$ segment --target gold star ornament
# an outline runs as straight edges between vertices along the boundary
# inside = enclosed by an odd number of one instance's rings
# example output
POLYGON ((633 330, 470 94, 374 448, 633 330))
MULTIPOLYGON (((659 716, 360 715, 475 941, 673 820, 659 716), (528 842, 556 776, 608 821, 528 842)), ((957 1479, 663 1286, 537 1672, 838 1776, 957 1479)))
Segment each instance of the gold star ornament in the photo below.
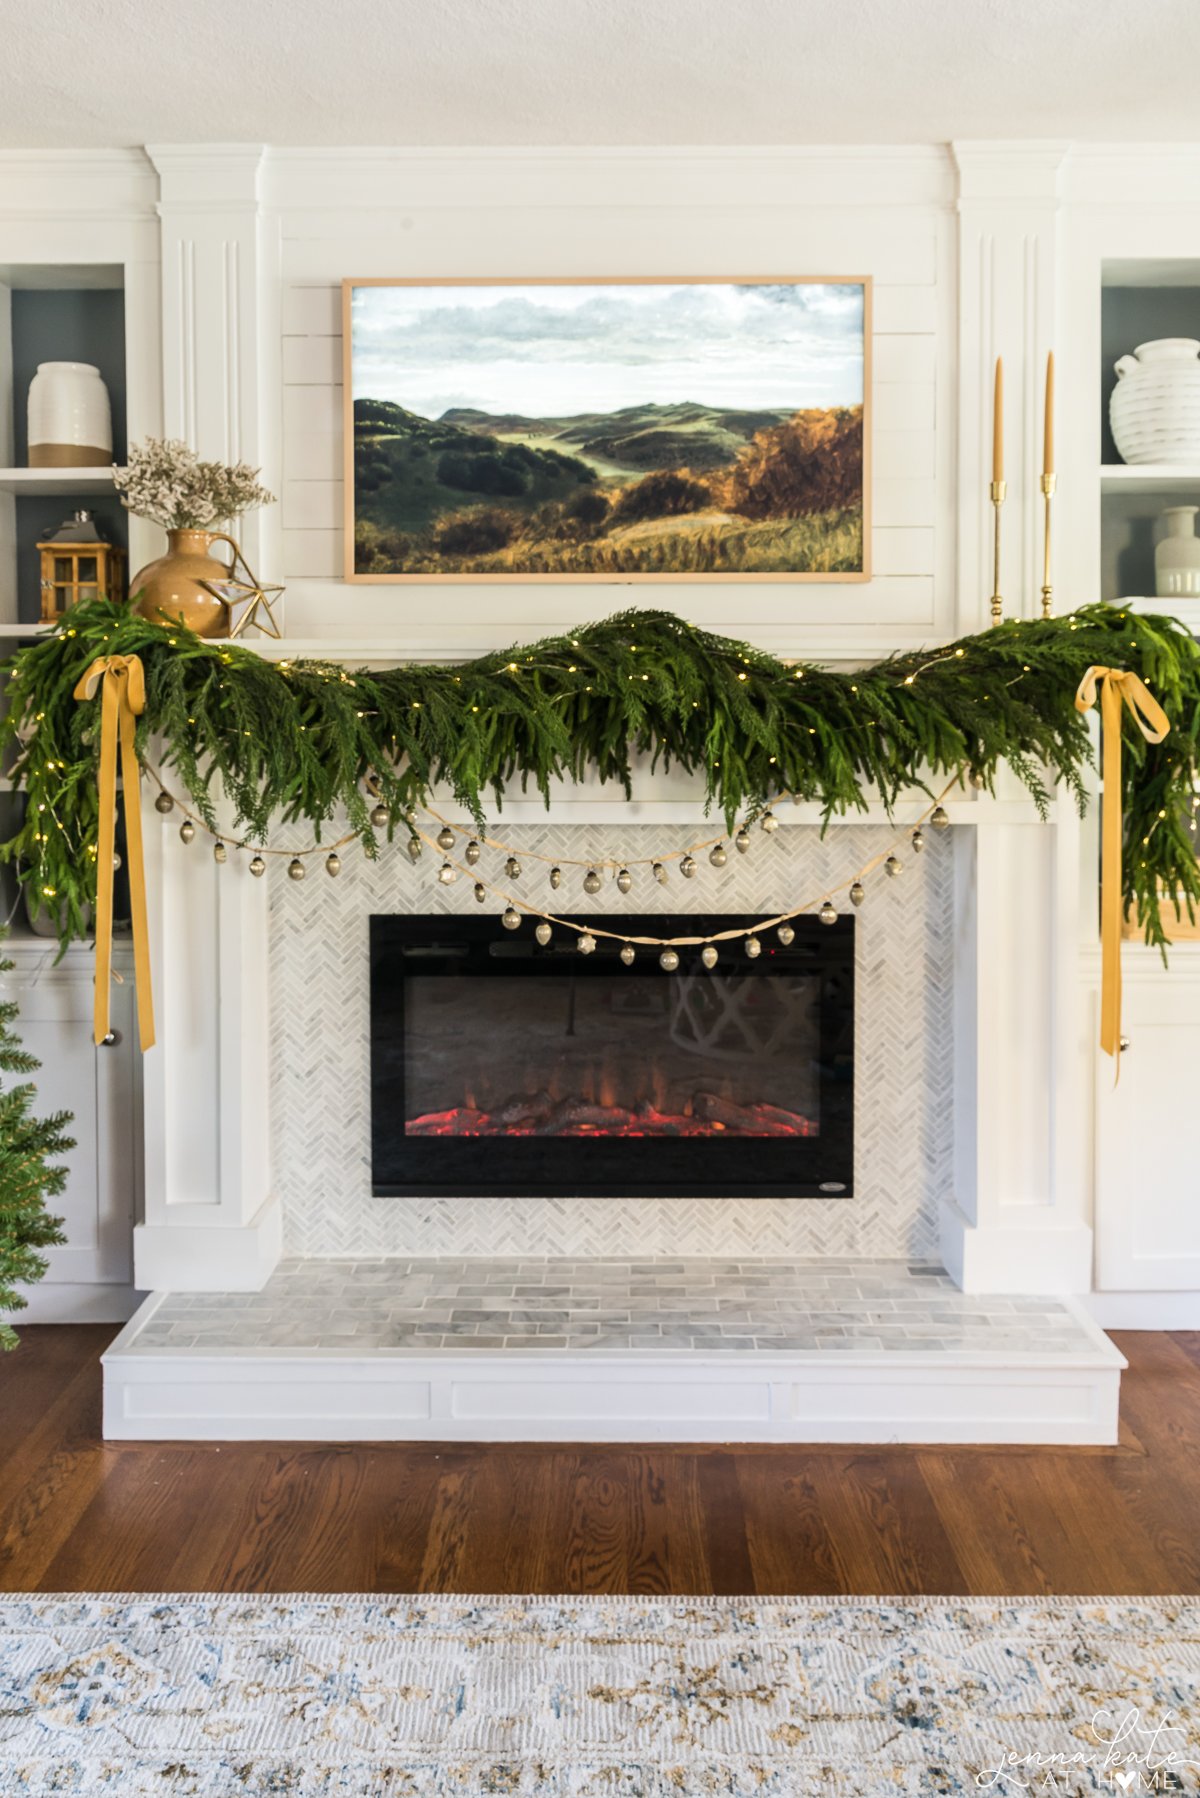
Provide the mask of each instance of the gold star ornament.
POLYGON ((252 627, 263 635, 279 640, 282 636, 273 609, 274 602, 285 590, 281 584, 263 584, 254 574, 239 546, 231 564, 228 578, 221 581, 202 581, 198 583, 225 606, 229 622, 228 638, 235 639, 252 627))

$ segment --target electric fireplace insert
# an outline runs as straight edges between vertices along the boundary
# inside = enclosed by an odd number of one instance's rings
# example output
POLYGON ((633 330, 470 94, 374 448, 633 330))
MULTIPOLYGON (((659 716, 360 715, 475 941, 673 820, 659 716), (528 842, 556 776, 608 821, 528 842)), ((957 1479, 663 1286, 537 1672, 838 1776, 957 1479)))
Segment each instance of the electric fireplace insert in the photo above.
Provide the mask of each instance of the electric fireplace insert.
MULTIPOLYGON (((372 1176, 376 1196, 851 1196, 853 1188, 854 1008, 854 918, 796 920, 790 945, 764 929, 761 955, 751 960, 738 940, 719 945, 719 961, 711 972, 702 965, 700 946, 680 948, 678 971, 661 970, 656 950, 640 947, 630 967, 620 959, 621 942, 598 936, 594 954, 580 955, 575 934, 557 930, 548 946, 537 944, 531 920, 511 934, 493 917, 376 915, 370 921, 372 1176)), ((624 936, 707 936, 757 922, 747 915, 604 915, 596 924, 624 936)))

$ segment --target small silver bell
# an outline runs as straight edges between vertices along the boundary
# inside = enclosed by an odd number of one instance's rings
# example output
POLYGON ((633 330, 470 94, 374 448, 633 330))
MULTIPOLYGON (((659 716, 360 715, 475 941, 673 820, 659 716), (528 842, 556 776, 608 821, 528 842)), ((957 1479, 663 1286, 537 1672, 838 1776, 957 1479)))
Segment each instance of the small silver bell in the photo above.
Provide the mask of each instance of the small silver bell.
POLYGON ((340 874, 341 868, 341 863, 340 858, 337 853, 331 851, 325 861, 325 866, 327 874, 331 877, 336 877, 340 874))
POLYGON ((865 898, 865 889, 863 885, 860 881, 856 880, 851 886, 849 890, 849 896, 853 904, 857 907, 861 906, 865 898))
POLYGON ((939 831, 944 831, 950 827, 951 820, 944 807, 939 804, 932 813, 929 820, 932 827, 939 831))
POLYGON ((681 875, 686 879, 690 879, 694 877, 697 868, 697 864, 691 855, 685 855, 681 861, 679 866, 681 875))
POLYGON ((677 951, 672 948, 666 948, 660 953, 659 964, 663 971, 670 973, 677 971, 680 959, 677 951))
POLYGON ((213 855, 215 863, 222 864, 227 863, 228 857, 227 847, 222 841, 217 841, 214 845, 213 855))
POLYGON ((482 883, 476 882, 473 889, 475 898, 477 902, 482 903, 487 899, 487 890, 482 883))
POLYGON ((744 947, 747 958, 754 959, 760 956, 762 947, 761 943, 757 936, 751 935, 745 939, 744 947))
POLYGON ((446 885, 452 884, 457 878, 457 870, 446 860, 441 866, 438 873, 438 879, 441 884, 446 885))
POLYGON ((535 936, 538 943, 544 947, 550 944, 552 937, 552 928, 548 922, 542 921, 536 926, 535 936))
POLYGON ((632 966, 636 957, 636 951, 632 944, 627 942, 623 944, 619 952, 620 958, 625 966, 632 966))
POLYGON ((657 883, 661 885, 667 884, 668 877, 664 865, 660 862, 654 862, 652 870, 653 876, 657 883))
POLYGON ((915 853, 921 853, 925 847, 925 838, 920 826, 913 830, 910 841, 912 848, 915 853))
POLYGON ((256 854, 249 863, 249 871, 252 876, 256 878, 260 878, 266 873, 266 863, 262 855, 256 854))
POLYGON ((777 832, 780 827, 779 821, 770 810, 763 814, 760 823, 761 829, 769 834, 777 832))
POLYGON ((515 908, 508 906, 502 915, 502 924, 507 930, 514 931, 519 928, 521 921, 521 915, 515 908))
POLYGON ((711 970, 716 964, 718 960, 718 951, 715 945, 708 943, 703 946, 701 953, 701 960, 706 969, 711 970))
POLYGON ((586 931, 579 936, 577 946, 580 953, 584 955, 591 955, 596 950, 596 938, 586 931))
POLYGON ((902 872, 902 864, 894 854, 888 857, 884 865, 886 874, 893 879, 902 872))
POLYGON ((751 838, 745 827, 739 829, 734 839, 736 850, 743 855, 748 851, 751 845, 751 838))
POLYGON ((785 923, 779 926, 776 933, 779 942, 784 948, 788 947, 793 943, 795 936, 795 931, 792 925, 785 923))
POLYGON ((477 840, 472 839, 467 845, 465 851, 465 859, 468 865, 473 866, 477 865, 481 857, 481 847, 477 840))
POLYGON ((591 895, 596 895, 601 889, 602 881, 599 873, 593 868, 586 872, 583 882, 584 891, 591 895))
POLYGON ((454 831, 448 826, 443 826, 438 833, 436 840, 438 845, 443 851, 447 852, 455 846, 456 839, 454 831))
POLYGON ((631 874, 627 868, 621 868, 616 877, 616 884, 621 894, 627 894, 631 889, 633 882, 631 874))
POLYGON ((386 827, 389 821, 390 815, 388 808, 381 803, 374 806, 370 813, 370 821, 373 826, 378 829, 386 827))
POLYGON ((818 916, 821 923, 827 926, 836 925, 838 918, 838 913, 831 900, 826 899, 820 908, 818 916))
POLYGON ((164 791, 160 791, 154 802, 156 811, 163 815, 170 813, 174 808, 174 799, 164 791))
POLYGON ((728 859, 727 852, 723 844, 718 843, 711 850, 708 858, 712 866, 720 868, 725 866, 728 859))
POLYGON ((293 881, 303 881, 306 877, 306 869, 302 860, 297 857, 289 861, 288 874, 293 881))
POLYGON ((185 844, 190 844, 193 840, 196 834, 194 825, 190 819, 185 819, 181 825, 179 833, 181 841, 185 844))
POLYGON ((515 856, 509 856, 505 865, 505 873, 507 878, 517 880, 521 874, 521 865, 515 856))
POLYGON ((549 884, 553 890, 557 890, 561 888, 562 882, 562 869, 556 865, 551 867, 549 874, 549 884))
POLYGON ((423 849, 422 839, 414 835, 409 837, 406 847, 410 860, 415 863, 421 856, 423 849))

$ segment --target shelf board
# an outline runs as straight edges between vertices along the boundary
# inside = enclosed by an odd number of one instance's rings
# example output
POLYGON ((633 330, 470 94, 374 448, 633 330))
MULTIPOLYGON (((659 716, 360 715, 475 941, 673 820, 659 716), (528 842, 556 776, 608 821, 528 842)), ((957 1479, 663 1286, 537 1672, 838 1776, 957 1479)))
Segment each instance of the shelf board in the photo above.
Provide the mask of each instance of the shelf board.
POLYGON ((1200 597, 1185 596, 1165 597, 1127 596, 1113 603, 1137 614, 1146 613, 1176 618, 1193 636, 1200 636, 1200 597))
POLYGON ((1192 494, 1200 504, 1200 463, 1183 465, 1179 464, 1102 465, 1100 477, 1102 492, 1192 494))
POLYGON ((100 495, 113 492, 113 475, 110 466, 78 468, 0 468, 0 491, 20 496, 47 497, 64 494, 79 495, 100 495))
POLYGON ((0 640, 21 640, 33 638, 48 634, 57 627, 51 623, 0 623, 0 640))

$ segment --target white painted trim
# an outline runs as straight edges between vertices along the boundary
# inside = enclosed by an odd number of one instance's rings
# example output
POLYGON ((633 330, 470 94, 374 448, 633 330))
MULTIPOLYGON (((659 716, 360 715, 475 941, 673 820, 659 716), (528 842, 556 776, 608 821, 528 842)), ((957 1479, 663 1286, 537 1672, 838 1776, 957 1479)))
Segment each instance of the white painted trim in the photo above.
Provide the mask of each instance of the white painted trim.
POLYGON ((1051 1207, 1029 1206, 1026 1220, 979 1226, 972 1224, 955 1205, 947 1205, 941 1212, 939 1238, 944 1265, 959 1288, 965 1292, 1070 1295, 1087 1293, 1091 1286, 1093 1233, 1089 1225, 1059 1218, 1051 1207))
POLYGON ((233 1225, 220 1221, 225 1214, 215 1208, 214 1222, 142 1224, 134 1229, 134 1277, 143 1291, 169 1287, 177 1291, 261 1291, 282 1254, 282 1206, 272 1195, 246 1225, 233 1225))
POLYGON ((1123 1356, 1092 1326, 1094 1349, 1077 1355, 823 1352, 721 1355, 631 1351, 600 1355, 531 1350, 502 1354, 269 1350, 137 1353, 129 1345, 166 1295, 153 1295, 104 1356, 105 1437, 130 1440, 529 1441, 956 1442, 1114 1444, 1123 1356))
POLYGON ((25 1325, 93 1323, 126 1323, 134 1314, 146 1295, 130 1284, 97 1284, 81 1282, 44 1282, 33 1285, 21 1285, 16 1289, 28 1299, 27 1307, 21 1311, 4 1314, 6 1321, 19 1331, 25 1325))
POLYGON ((1157 1292, 1095 1292, 1083 1295, 1080 1302, 1096 1323, 1106 1330, 1155 1331, 1200 1330, 1200 1291, 1181 1292, 1161 1291, 1157 1292))

